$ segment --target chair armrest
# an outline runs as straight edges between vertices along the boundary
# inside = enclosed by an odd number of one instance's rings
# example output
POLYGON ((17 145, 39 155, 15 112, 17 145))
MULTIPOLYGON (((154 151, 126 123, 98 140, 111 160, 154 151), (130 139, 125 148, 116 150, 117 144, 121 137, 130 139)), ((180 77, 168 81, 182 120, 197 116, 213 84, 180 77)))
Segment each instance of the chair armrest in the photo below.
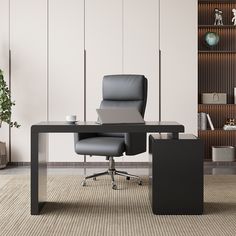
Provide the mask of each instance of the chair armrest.
POLYGON ((135 155, 141 153, 146 152, 146 133, 126 133, 125 135, 125 139, 126 155, 135 155))

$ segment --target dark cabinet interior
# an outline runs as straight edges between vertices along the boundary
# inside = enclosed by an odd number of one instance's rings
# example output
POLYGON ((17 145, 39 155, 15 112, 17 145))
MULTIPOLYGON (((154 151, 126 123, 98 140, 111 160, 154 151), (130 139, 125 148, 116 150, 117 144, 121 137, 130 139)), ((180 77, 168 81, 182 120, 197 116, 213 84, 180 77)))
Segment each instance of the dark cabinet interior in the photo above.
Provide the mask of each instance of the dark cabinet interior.
POLYGON ((211 150, 212 146, 236 146, 236 130, 224 130, 223 128, 228 118, 236 118, 236 104, 234 104, 234 89, 236 86, 236 26, 234 26, 232 20, 233 16, 232 9, 236 9, 236 1, 224 0, 219 1, 207 0, 209 1, 199 0, 198 3, 198 104, 199 102, 198 111, 209 114, 213 123, 215 130, 211 130, 208 125, 208 130, 199 130, 198 135, 204 140, 205 146, 205 159, 211 160, 211 150), (227 93, 227 104, 202 104, 202 93, 227 93), (205 36, 207 32, 213 32, 219 35, 219 43, 215 46, 209 47, 205 41, 205 36), (221 10, 223 13, 223 25, 214 25, 215 13, 216 8, 221 10))

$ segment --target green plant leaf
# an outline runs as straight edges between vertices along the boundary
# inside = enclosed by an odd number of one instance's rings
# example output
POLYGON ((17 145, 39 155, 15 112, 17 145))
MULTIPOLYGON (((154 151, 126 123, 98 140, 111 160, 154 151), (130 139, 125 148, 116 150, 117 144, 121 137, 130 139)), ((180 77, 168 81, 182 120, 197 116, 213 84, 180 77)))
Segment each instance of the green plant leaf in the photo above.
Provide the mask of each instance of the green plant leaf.
POLYGON ((0 120, 10 125, 10 127, 14 127, 19 128, 20 126, 16 121, 12 122, 11 120, 11 116, 12 112, 11 113, 12 106, 16 105, 15 104, 15 101, 11 101, 11 96, 10 91, 4 79, 3 72, 0 68, 0 120))

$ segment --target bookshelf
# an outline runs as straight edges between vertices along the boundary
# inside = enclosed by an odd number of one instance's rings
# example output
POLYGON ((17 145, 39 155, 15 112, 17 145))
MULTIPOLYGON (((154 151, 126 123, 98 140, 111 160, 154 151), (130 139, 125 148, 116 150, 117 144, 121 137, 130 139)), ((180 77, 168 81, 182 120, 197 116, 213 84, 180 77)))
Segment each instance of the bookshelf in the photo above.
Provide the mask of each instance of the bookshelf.
POLYGON ((212 146, 236 146, 236 130, 223 130, 223 126, 228 118, 236 118, 236 106, 234 103, 234 87, 236 87, 236 26, 233 26, 231 20, 233 16, 232 9, 236 7, 236 0, 226 0, 199 0, 198 3, 198 105, 198 112, 208 113, 210 116, 215 129, 216 130, 210 130, 209 125, 207 130, 198 130, 198 136, 205 142, 205 160, 212 160, 212 155, 211 150, 212 146), (227 104, 201 104, 201 93, 227 93, 227 104), (219 44, 212 48, 207 47, 204 41, 204 36, 207 32, 216 32, 220 37, 219 44), (214 26, 214 9, 217 8, 223 11, 223 26, 214 26))

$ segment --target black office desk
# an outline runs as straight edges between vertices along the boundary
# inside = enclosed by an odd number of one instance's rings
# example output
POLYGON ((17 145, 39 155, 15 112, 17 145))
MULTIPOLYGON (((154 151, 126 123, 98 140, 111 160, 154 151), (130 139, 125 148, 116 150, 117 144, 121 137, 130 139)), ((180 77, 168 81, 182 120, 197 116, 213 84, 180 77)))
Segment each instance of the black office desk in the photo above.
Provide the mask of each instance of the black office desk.
POLYGON ((147 122, 144 124, 126 124, 100 125, 94 122, 79 122, 75 124, 69 124, 65 122, 43 122, 36 124, 31 127, 31 214, 36 215, 40 214, 40 212, 47 199, 47 133, 94 133, 105 132, 132 133, 136 132, 153 133, 172 133, 174 138, 178 139, 178 135, 180 132, 184 132, 184 126, 175 122, 147 122))

